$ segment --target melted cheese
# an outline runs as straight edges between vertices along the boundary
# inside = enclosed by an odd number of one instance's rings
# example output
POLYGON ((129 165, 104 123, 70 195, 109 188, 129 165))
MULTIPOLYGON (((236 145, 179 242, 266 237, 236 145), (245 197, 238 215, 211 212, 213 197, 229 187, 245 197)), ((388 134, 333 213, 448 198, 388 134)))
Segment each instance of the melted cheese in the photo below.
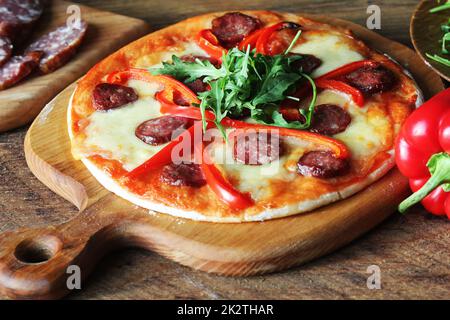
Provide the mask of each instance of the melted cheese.
POLYGON ((145 143, 135 136, 135 130, 138 125, 147 120, 161 116, 159 109, 160 105, 154 98, 154 94, 161 89, 159 84, 147 83, 140 81, 132 80, 127 84, 131 87, 135 89, 139 96, 138 100, 122 107, 104 112, 94 112, 89 118, 89 124, 86 129, 87 138, 85 144, 88 150, 97 150, 99 154, 106 158, 120 161, 126 170, 131 170, 143 163, 161 149, 164 145, 156 146, 152 146, 145 143))
MULTIPOLYGON (((88 156, 93 152, 109 159, 119 160, 127 171, 132 170, 144 162, 166 145, 153 146, 146 144, 135 136, 135 130, 138 125, 147 120, 161 116, 159 109, 160 105, 154 98, 154 94, 158 91, 162 89, 160 84, 132 80, 128 82, 128 86, 134 88, 138 94, 139 99, 134 102, 116 109, 105 112, 95 112, 88 118, 89 124, 86 130, 87 138, 84 144, 84 150, 91 150, 91 152, 83 155, 88 156)), ((182 50, 160 53, 161 61, 169 61, 174 54, 178 56, 189 55, 208 56, 195 42, 190 43, 185 43, 182 50)), ((159 68, 163 63, 159 63, 148 68, 159 68)))
POLYGON ((215 142, 209 149, 210 154, 213 161, 226 176, 229 179, 236 182, 234 187, 243 192, 250 192, 253 199, 257 200, 269 197, 272 192, 270 184, 270 181, 274 179, 281 180, 291 180, 295 178, 296 174, 288 171, 285 166, 286 158, 282 156, 279 160, 263 165, 244 165, 235 161, 233 157, 233 147, 231 143, 226 144, 222 142, 215 142))
MULTIPOLYGON (((175 55, 179 57, 187 55, 199 56, 203 56, 208 57, 209 55, 202 49, 198 46, 196 42, 187 42, 183 43, 182 50, 178 48, 174 48, 174 51, 169 51, 158 53, 158 60, 162 61, 156 64, 152 64, 151 68, 160 68, 163 66, 162 62, 170 62, 172 60, 172 56, 175 55)), ((138 64, 142 65, 142 67, 148 67, 148 63, 146 66, 144 61, 148 60, 148 57, 142 57, 143 61, 139 61, 138 64)))
POLYGON ((362 60, 364 57, 353 49, 343 35, 324 33, 321 31, 307 31, 302 34, 302 37, 304 37, 305 41, 294 47, 291 52, 296 53, 311 54, 323 60, 321 66, 312 73, 312 77, 317 77, 351 62, 362 60))
POLYGON ((390 125, 387 114, 381 113, 376 114, 372 113, 369 115, 368 111, 370 106, 368 105, 361 108, 353 103, 349 96, 330 90, 324 90, 318 95, 316 105, 325 104, 333 104, 341 106, 348 111, 351 116, 351 122, 344 132, 339 133, 333 136, 335 138, 344 142, 350 150, 354 159, 363 159, 368 156, 372 155, 384 147, 386 143, 386 133, 390 130, 390 125))
MULTIPOLYGON (((235 161, 232 156, 233 152, 232 146, 216 142, 210 150, 213 160, 229 179, 235 182, 235 187, 243 192, 250 192, 255 200, 259 200, 270 197, 273 192, 270 182, 274 180, 291 181, 299 177, 296 172, 298 159, 308 150, 316 148, 309 143, 292 137, 282 139, 287 151, 280 159, 269 164, 260 166, 244 165, 235 161)), ((334 104, 340 106, 348 111, 352 119, 350 124, 345 131, 335 135, 334 138, 338 139, 346 144, 355 160, 364 160, 383 149, 386 143, 386 133, 391 129, 387 115, 382 113, 376 114, 368 114, 369 105, 362 108, 354 104, 352 100, 346 95, 329 90, 325 90, 318 94, 316 105, 325 104, 334 104)))

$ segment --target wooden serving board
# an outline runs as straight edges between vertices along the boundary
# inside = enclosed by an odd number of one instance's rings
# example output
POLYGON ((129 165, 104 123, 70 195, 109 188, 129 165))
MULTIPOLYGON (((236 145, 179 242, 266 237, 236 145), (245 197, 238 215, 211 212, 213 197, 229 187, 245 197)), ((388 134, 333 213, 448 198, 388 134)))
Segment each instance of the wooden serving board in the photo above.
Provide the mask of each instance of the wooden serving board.
MULTIPOLYGON (((81 18, 86 20, 90 24, 85 38, 77 53, 68 63, 52 73, 45 75, 34 75, 5 90, 0 91, 0 132, 12 129, 26 124, 32 121, 49 101, 63 89, 86 73, 93 65, 108 54, 118 49, 131 41, 147 34, 150 28, 144 21, 76 4, 81 10, 81 18)), ((39 22, 37 28, 29 42, 61 25, 65 24, 68 17, 67 8, 75 3, 57 0, 51 0, 39 22)))
MULTIPOLYGON (((90 175, 81 162, 74 160, 71 155, 66 123, 66 111, 69 99, 76 85, 71 85, 48 104, 31 126, 25 140, 25 151, 28 165, 34 174, 53 191, 70 201, 80 209, 80 215, 61 225, 11 231, 0 235, 0 291, 13 298, 57 298, 66 294, 67 266, 76 264, 80 267, 83 279, 88 276, 98 260, 110 250, 125 246, 136 246, 155 251, 184 265, 197 269, 220 274, 245 276, 282 270, 308 261, 330 252, 348 243, 375 226, 392 213, 399 201, 408 194, 407 180, 395 169, 377 182, 350 198, 305 214, 263 222, 235 224, 222 224, 191 221, 142 209, 108 192, 90 175)), ((349 27, 371 46, 389 54, 409 69, 418 81, 427 98, 444 88, 439 77, 430 70, 411 49, 382 37, 355 24, 322 16, 310 16, 318 20, 349 27)))

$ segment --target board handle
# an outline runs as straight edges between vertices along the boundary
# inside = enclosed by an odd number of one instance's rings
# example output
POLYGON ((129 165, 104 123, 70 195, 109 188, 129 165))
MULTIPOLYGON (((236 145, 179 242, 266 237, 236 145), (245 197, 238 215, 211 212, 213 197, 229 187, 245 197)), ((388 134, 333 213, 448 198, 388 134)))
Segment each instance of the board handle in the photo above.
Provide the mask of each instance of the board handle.
POLYGON ((78 286, 89 274, 95 265, 110 249, 115 248, 121 243, 118 230, 125 228, 126 221, 120 220, 114 214, 104 215, 81 213, 75 218, 61 225, 30 229, 32 228, 6 232, 0 235, 0 292, 13 299, 56 299, 62 297, 78 286))

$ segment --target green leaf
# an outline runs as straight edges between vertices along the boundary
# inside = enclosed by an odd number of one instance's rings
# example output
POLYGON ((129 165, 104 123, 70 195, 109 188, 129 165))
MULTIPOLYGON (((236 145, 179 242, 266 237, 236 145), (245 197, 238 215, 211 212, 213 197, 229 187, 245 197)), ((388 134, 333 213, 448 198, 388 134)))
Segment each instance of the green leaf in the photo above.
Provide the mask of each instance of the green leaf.
POLYGON ((426 56, 430 59, 437 62, 449 67, 450 67, 450 60, 442 57, 440 56, 435 54, 433 55, 426 53, 426 56))
POLYGON ((431 176, 427 181, 421 188, 406 199, 400 204, 398 209, 402 213, 406 211, 410 207, 419 202, 439 186, 444 186, 444 191, 448 191, 448 185, 450 182, 450 155, 444 152, 440 152, 432 155, 426 164, 429 169, 431 176))
POLYGON ((287 55, 292 49, 300 36, 302 32, 302 31, 303 30, 299 29, 294 38, 291 42, 287 49, 285 50, 284 55, 287 55))
POLYGON ((205 82, 223 77, 225 75, 225 71, 223 68, 217 69, 210 61, 206 60, 202 61, 198 59, 194 62, 182 61, 178 56, 172 55, 172 63, 163 62, 163 68, 153 69, 148 70, 153 74, 156 75, 160 74, 169 75, 178 80, 183 81, 190 82, 194 81, 199 78, 205 77, 205 82))
POLYGON ((284 54, 273 56, 268 56, 257 54, 248 47, 245 52, 235 48, 230 49, 223 57, 221 67, 217 68, 208 61, 202 61, 198 59, 194 62, 183 61, 174 55, 170 63, 165 62, 161 68, 150 70, 154 74, 162 74, 169 75, 183 82, 189 82, 201 78, 210 85, 211 90, 199 93, 198 96, 201 102, 199 106, 202 116, 203 128, 206 129, 205 110, 211 110, 216 117, 215 124, 225 137, 225 131, 221 124, 222 119, 227 116, 241 116, 247 110, 251 118, 257 122, 281 127, 301 129, 307 128, 310 124, 316 98, 316 91, 314 82, 310 77, 293 68, 293 62, 302 58, 301 55, 287 55, 301 34, 300 30, 284 54), (307 120, 303 123, 298 121, 290 122, 284 119, 279 110, 280 102, 287 98, 294 88, 299 84, 302 79, 310 82, 313 88, 313 98, 308 110, 300 110, 307 120))
POLYGON ((441 50, 443 54, 447 54, 450 52, 447 49, 447 41, 449 41, 450 39, 450 33, 446 33, 446 35, 445 33, 442 39, 442 46, 441 50))
POLYGON ((282 114, 278 111, 278 107, 275 109, 266 107, 264 113, 255 113, 255 115, 252 114, 252 118, 258 122, 263 124, 295 129, 307 129, 311 124, 311 122, 317 97, 317 90, 314 82, 312 78, 305 74, 300 74, 309 81, 312 88, 312 92, 313 94, 309 106, 306 110, 301 108, 300 107, 299 112, 304 116, 305 120, 304 122, 297 121, 293 121, 289 122, 285 120, 282 114), (270 113, 270 117, 266 115, 270 113))
POLYGON ((433 13, 445 10, 450 9, 450 1, 447 1, 447 2, 443 4, 433 8, 428 11, 431 13, 433 13))

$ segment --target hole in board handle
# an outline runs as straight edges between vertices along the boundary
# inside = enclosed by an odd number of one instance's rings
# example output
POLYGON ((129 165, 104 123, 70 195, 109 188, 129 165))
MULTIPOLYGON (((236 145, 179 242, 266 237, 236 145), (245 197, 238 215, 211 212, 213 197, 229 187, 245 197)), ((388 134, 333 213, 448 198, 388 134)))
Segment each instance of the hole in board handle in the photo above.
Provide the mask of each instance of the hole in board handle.
POLYGON ((16 248, 14 254, 16 258, 23 263, 32 264, 42 263, 48 261, 56 255, 56 253, 60 251, 62 247, 62 242, 58 237, 50 235, 40 236, 37 238, 30 239, 26 239, 19 243, 16 248))

